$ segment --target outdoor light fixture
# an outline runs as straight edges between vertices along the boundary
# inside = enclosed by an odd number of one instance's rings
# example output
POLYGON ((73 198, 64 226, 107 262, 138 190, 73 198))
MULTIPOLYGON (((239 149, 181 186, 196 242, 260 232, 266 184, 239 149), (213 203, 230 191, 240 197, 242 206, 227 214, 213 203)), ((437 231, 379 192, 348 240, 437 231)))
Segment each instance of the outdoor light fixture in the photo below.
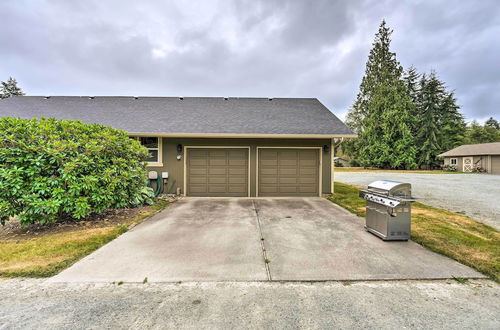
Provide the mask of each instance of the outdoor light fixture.
POLYGON ((183 149, 182 144, 178 144, 177 147, 177 152, 180 153, 182 152, 182 147, 183 149))
POLYGON ((323 147, 323 151, 326 153, 328 153, 330 149, 331 148, 327 145, 324 145, 323 147))

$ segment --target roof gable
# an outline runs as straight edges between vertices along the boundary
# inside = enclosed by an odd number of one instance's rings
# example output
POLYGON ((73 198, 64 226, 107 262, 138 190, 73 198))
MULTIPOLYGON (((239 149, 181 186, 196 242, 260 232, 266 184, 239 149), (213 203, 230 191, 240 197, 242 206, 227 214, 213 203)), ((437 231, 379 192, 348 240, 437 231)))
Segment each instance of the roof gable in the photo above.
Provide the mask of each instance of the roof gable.
POLYGON ((60 119, 80 120, 87 123, 96 123, 108 125, 131 133, 184 134, 223 134, 272 135, 276 134, 297 135, 354 136, 351 130, 315 98, 256 98, 174 97, 151 97, 99 96, 94 97, 72 96, 53 96, 48 98, 41 96, 16 96, 0 101, 0 116, 28 118, 53 117, 60 119))

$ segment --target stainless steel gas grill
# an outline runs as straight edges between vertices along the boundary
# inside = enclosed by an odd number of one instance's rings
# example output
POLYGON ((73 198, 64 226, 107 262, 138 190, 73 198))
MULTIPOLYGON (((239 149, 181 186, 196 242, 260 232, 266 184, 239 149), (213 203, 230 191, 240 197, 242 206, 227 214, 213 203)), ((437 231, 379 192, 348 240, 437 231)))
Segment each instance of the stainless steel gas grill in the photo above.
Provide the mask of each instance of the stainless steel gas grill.
POLYGON ((359 196, 366 200, 366 230, 380 237, 384 240, 408 240, 410 237, 411 213, 411 203, 417 200, 411 194, 411 184, 387 180, 381 180, 370 183, 367 190, 360 191, 359 196))

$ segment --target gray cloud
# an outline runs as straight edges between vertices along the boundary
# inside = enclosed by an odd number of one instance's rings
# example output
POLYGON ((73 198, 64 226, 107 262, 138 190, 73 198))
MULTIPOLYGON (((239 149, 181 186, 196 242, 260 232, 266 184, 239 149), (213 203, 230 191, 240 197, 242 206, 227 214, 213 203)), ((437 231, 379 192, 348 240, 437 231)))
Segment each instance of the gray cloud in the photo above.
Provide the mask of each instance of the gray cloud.
POLYGON ((30 1, 9 0, 0 2, 0 19, 4 31, 0 36, 0 81, 14 75, 29 95, 140 95, 317 97, 342 118, 355 98, 374 35, 381 20, 385 18, 394 31, 392 48, 405 68, 412 64, 422 71, 435 70, 455 93, 467 119, 483 119, 490 116, 500 117, 500 92, 500 70, 499 61, 500 9, 496 1, 325 1, 230 0, 192 2, 172 1, 141 1, 127 6, 121 1, 68 1, 62 0, 30 1))

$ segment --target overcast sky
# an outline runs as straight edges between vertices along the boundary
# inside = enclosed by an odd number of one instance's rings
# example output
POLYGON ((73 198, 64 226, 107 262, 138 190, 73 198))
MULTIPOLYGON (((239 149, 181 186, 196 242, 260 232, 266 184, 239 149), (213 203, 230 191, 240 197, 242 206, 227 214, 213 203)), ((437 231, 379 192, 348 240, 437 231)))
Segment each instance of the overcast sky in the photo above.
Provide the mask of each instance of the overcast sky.
POLYGON ((421 72, 435 70, 455 93, 467 120, 476 119, 483 120, 490 116, 500 117, 500 1, 453 1, 449 0, 409 1, 280 1, 276 0, 220 1, 204 1, 44 0, 1 0, 0 5, 0 81, 13 75, 28 95, 104 95, 316 97, 342 119, 355 98, 373 39, 381 20, 385 18, 389 26, 394 29, 392 48, 404 68, 412 64, 421 72))

